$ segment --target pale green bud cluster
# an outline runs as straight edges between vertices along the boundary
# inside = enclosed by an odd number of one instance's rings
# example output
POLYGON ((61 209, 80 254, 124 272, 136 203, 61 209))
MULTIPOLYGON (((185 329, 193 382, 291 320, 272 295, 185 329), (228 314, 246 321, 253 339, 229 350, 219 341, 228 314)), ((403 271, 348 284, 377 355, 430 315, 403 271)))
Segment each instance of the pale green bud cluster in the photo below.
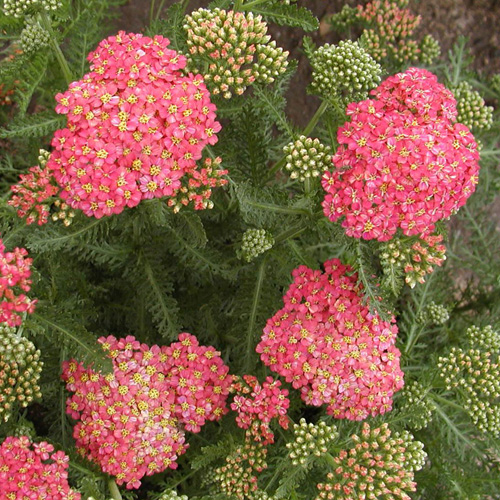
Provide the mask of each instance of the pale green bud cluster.
POLYGON ((413 430, 419 430, 427 427, 432 420, 435 409, 436 408, 433 402, 427 395, 426 389, 417 381, 409 381, 405 380, 405 385, 399 394, 399 399, 403 403, 397 407, 408 417, 405 421, 413 430))
POLYGON ((318 48, 314 53, 311 61, 312 71, 313 69, 311 88, 314 92, 328 99, 332 97, 345 98, 349 102, 366 97, 369 90, 375 87, 380 83, 382 70, 380 64, 375 61, 371 55, 356 42, 345 40, 336 45, 326 44, 318 48))
POLYGON ((286 163, 285 167, 290 173, 290 178, 299 180, 303 182, 307 179, 313 177, 318 177, 331 166, 332 156, 332 152, 331 148, 322 144, 318 139, 314 139, 304 136, 300 136, 298 140, 291 142, 282 149, 286 157, 286 163))
POLYGON ((466 334, 467 341, 469 346, 483 351, 493 353, 497 356, 500 354, 500 333, 495 330, 489 325, 482 328, 476 326, 472 326, 467 329, 466 334))
POLYGON ((157 499, 160 500, 189 500, 187 495, 182 495, 179 496, 176 490, 168 490, 164 492, 163 492, 161 496, 157 499))
POLYGON ((436 265, 441 266, 445 259, 446 247, 441 244, 442 236, 429 235, 422 239, 417 240, 403 236, 400 237, 396 236, 391 240, 383 244, 381 248, 380 261, 384 274, 390 275, 395 268, 399 268, 404 272, 405 278, 405 282, 412 288, 418 283, 424 283, 426 275, 431 273, 436 265))
POLYGON ((218 490, 224 493, 228 496, 237 498, 239 500, 258 500, 262 499, 261 493, 258 489, 256 473, 259 473, 267 467, 266 458, 267 450, 264 446, 248 441, 243 446, 239 446, 234 452, 227 456, 224 465, 215 469, 212 480, 217 486, 218 490))
POLYGON ((359 498, 358 492, 364 492, 362 497, 366 500, 378 500, 383 498, 389 500, 398 499, 405 500, 409 498, 408 493, 416 490, 416 484, 414 480, 414 472, 421 469, 425 462, 427 455, 423 450, 423 444, 415 440, 408 431, 392 434, 387 423, 378 428, 372 429, 369 424, 364 423, 361 435, 352 435, 354 446, 348 450, 342 450, 336 457, 332 457, 333 461, 332 465, 333 471, 327 474, 327 482, 318 484, 319 494, 315 499, 340 500, 359 498))
POLYGON ((480 129, 487 130, 492 126, 493 120, 493 107, 486 105, 484 100, 478 92, 474 90, 468 82, 462 81, 456 88, 452 89, 457 103, 457 121, 472 129, 480 129))
POLYGON ((329 426, 323 421, 318 422, 317 424, 307 423, 305 419, 301 418, 298 424, 294 424, 293 428, 294 432, 294 440, 285 444, 289 451, 289 456, 293 465, 304 465, 311 456, 318 457, 328 452, 328 445, 337 439, 339 435, 335 426, 329 426))
POLYGON ((488 433, 495 437, 500 436, 500 404, 494 402, 500 398, 500 365, 492 362, 490 353, 471 348, 467 350, 453 347, 447 357, 440 357, 438 366, 440 370, 440 375, 444 380, 447 390, 457 389, 457 396, 465 410, 469 415, 473 423, 481 432, 488 433))
POLYGON ((428 34, 423 37, 420 43, 419 47, 420 51, 419 58, 420 62, 425 65, 429 65, 433 63, 437 59, 438 59, 441 53, 441 48, 439 42, 432 35, 428 34))
POLYGON ((62 2, 59 0, 4 0, 3 5, 3 9, 6 16, 10 16, 18 18, 23 16, 28 13, 32 13, 43 10, 46 11, 54 11, 62 7, 62 2))
POLYGON ((271 249, 276 241, 270 233, 263 229, 248 229, 243 235, 240 250, 237 252, 238 258, 250 262, 263 253, 271 249))
POLYGON ((33 343, 26 338, 17 336, 14 329, 4 326, 0 326, 0 419, 7 421, 15 407, 24 408, 36 399, 42 398, 38 382, 43 364, 40 360, 40 351, 36 349, 33 343))
POLYGON ((450 314, 446 306, 441 304, 437 304, 432 301, 420 312, 417 318, 419 322, 431 324, 436 325, 442 325, 446 323, 450 318, 450 314))
POLYGON ((208 61, 208 68, 204 77, 211 94, 222 94, 224 98, 230 98, 233 93, 241 95, 247 87, 255 82, 268 84, 273 82, 277 76, 285 72, 288 65, 287 57, 288 53, 279 48, 267 33, 267 25, 260 16, 255 16, 251 13, 228 11, 216 8, 212 10, 200 9, 185 18, 184 28, 186 32, 190 55, 188 62, 190 69, 203 67, 203 63, 208 61))
POLYGON ((328 23, 332 26, 335 31, 345 31, 358 21, 358 10, 348 5, 344 5, 341 11, 334 14, 328 19, 328 23))
POLYGON ((495 93, 500 94, 500 73, 497 74, 494 74, 491 78, 490 82, 490 86, 495 93))
POLYGON ((20 38, 20 44, 23 51, 27 54, 35 53, 35 52, 48 46, 50 42, 50 35, 35 19, 29 19, 21 33, 20 38))

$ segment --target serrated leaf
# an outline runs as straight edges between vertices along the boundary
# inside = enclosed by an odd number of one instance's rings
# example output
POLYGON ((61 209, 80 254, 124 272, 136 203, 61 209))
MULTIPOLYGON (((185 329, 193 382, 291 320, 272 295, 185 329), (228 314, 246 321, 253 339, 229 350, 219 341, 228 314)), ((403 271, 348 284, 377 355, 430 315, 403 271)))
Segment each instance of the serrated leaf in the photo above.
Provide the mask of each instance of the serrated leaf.
POLYGON ((47 136, 53 134, 56 130, 65 126, 67 120, 65 116, 58 115, 51 111, 50 111, 30 115, 20 116, 14 119, 7 127, 0 129, 0 137, 8 139, 16 137, 35 138, 47 136))
POLYGON ((251 9, 254 14, 260 14, 267 20, 275 23, 279 25, 283 25, 302 28, 305 31, 316 31, 319 27, 319 22, 318 20, 309 9, 295 5, 286 5, 278 3, 270 3, 258 5, 251 9))

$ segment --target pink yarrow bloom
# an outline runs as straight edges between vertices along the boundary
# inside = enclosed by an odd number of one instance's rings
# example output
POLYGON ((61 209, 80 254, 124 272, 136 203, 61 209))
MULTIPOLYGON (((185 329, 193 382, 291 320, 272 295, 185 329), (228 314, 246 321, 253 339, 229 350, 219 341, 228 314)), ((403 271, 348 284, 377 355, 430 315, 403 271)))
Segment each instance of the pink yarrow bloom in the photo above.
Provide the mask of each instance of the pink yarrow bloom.
POLYGON ((31 269, 32 259, 27 257, 28 253, 25 248, 16 248, 11 252, 5 252, 5 246, 0 238, 0 323, 5 323, 9 326, 17 326, 21 324, 23 312, 32 313, 35 308, 36 300, 32 300, 26 296, 24 292, 29 292, 31 285, 31 269))
POLYGON ((337 418, 360 420, 390 411, 392 407, 392 395, 403 387, 403 373, 400 368, 400 352, 395 346, 397 330, 394 320, 384 321, 375 313, 370 313, 368 305, 363 304, 362 287, 357 284, 357 276, 349 266, 344 266, 337 258, 324 263, 325 272, 311 270, 303 265, 293 271, 294 281, 284 297, 284 307, 268 320, 261 340, 256 349, 264 363, 272 370, 282 376, 296 389, 300 389, 302 399, 308 404, 315 406, 327 405, 327 413, 337 418))
POLYGON ((6 438, 0 446, 0 500, 36 500, 40 499, 63 500, 80 500, 81 495, 69 487, 68 480, 68 473, 69 459, 63 451, 54 452, 53 446, 45 442, 33 444, 27 436, 15 437, 10 436, 6 438))
POLYGON ((460 208, 474 191, 478 181, 479 155, 474 137, 466 126, 456 122, 456 102, 451 92, 438 82, 434 74, 422 69, 412 68, 387 79, 373 92, 374 99, 351 103, 346 110, 351 119, 338 129, 339 148, 333 157, 334 171, 325 173, 322 182, 326 195, 323 204, 324 213, 332 221, 342 220, 342 225, 350 237, 389 241, 399 228, 407 236, 432 234, 437 221, 448 218, 460 208))
POLYGON ((72 83, 67 92, 56 95, 56 111, 69 117, 67 128, 57 131, 52 142, 54 150, 49 160, 48 165, 62 189, 61 196, 71 207, 82 210, 86 215, 98 218, 122 212, 124 208, 136 206, 141 200, 167 197, 173 199, 181 188, 181 178, 196 171, 204 146, 217 143, 217 133, 222 128, 216 120, 215 105, 210 102, 210 95, 200 75, 183 75, 180 71, 186 67, 186 57, 168 48, 169 40, 159 35, 151 38, 138 34, 120 32, 115 36, 104 39, 88 58, 91 62, 91 71, 79 81, 72 83))
POLYGON ((274 443, 274 435, 270 428, 270 424, 275 418, 283 429, 287 429, 289 422, 287 414, 290 403, 287 389, 281 389, 281 382, 268 377, 261 386, 256 377, 249 375, 245 375, 240 379, 236 379, 231 388, 236 394, 231 405, 231 409, 237 412, 236 422, 240 428, 248 430, 254 441, 262 442, 263 446, 274 443))
POLYGON ((118 485, 125 483, 128 489, 139 488, 142 477, 178 467, 176 459, 186 451, 185 431, 198 432, 207 420, 218 420, 227 410, 225 403, 232 379, 218 352, 211 347, 200 346, 196 337, 184 332, 179 337, 179 341, 167 347, 149 346, 140 343, 132 335, 120 340, 112 336, 99 338, 99 342, 112 360, 113 372, 107 376, 86 367, 74 360, 64 362, 62 377, 72 395, 67 401, 67 413, 77 420, 74 435, 79 453, 98 464, 104 472, 116 477, 118 485))

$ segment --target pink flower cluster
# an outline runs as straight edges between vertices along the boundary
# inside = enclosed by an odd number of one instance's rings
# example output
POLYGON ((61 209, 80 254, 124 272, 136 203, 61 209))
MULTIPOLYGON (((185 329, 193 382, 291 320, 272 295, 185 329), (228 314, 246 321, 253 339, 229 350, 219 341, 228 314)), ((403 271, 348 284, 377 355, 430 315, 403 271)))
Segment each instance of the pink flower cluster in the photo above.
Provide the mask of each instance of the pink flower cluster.
POLYGON ((392 395, 403 387, 403 373, 400 368, 400 351, 394 346, 398 327, 369 312, 368 305, 363 305, 362 286, 357 284, 357 276, 349 266, 344 266, 337 258, 324 263, 325 272, 311 270, 303 265, 293 271, 294 281, 284 297, 284 307, 268 320, 261 340, 256 349, 263 362, 274 371, 285 378, 296 389, 300 389, 302 399, 308 404, 316 406, 328 404, 327 413, 337 418, 359 420, 389 411, 392 406, 392 395))
POLYGON ((456 103, 450 91, 440 84, 432 73, 422 69, 411 68, 387 79, 373 92, 375 99, 351 103, 346 110, 351 119, 338 129, 339 148, 333 158, 335 170, 324 175, 322 182, 326 194, 323 205, 325 215, 333 222, 343 217, 342 225, 350 237, 388 241, 400 227, 406 236, 431 234, 437 221, 449 217, 463 205, 475 189, 479 170, 477 144, 467 126, 453 122, 456 116, 456 103))
POLYGON ((20 218, 26 217, 26 223, 29 225, 35 222, 39 225, 47 224, 50 211, 50 204, 46 201, 59 193, 60 188, 53 184, 54 178, 51 171, 47 168, 42 168, 38 166, 30 168, 29 173, 20 175, 20 183, 11 186, 11 190, 14 194, 8 204, 18 209, 17 213, 20 218))
POLYGON ((237 393, 234 397, 231 405, 231 409, 237 412, 236 422, 240 428, 249 430, 255 441, 262 442, 263 446, 274 442, 274 435, 270 428, 270 423, 274 418, 278 418, 278 422, 282 428, 287 429, 289 421, 286 415, 290 404, 288 397, 288 391, 285 389, 281 389, 281 381, 273 381, 272 377, 267 377, 264 383, 261 386, 256 377, 249 375, 243 375, 243 381, 239 380, 235 381, 232 386, 232 390, 237 393))
POLYGON ((28 252, 23 248, 16 248, 11 252, 5 252, 5 246, 0 238, 0 323, 5 323, 9 326, 17 326, 21 324, 22 320, 21 314, 25 312, 30 313, 34 311, 36 300, 31 300, 22 292, 26 292, 30 290, 31 280, 30 281, 32 258, 27 258, 28 252))
POLYGON ((200 75, 183 76, 181 70, 186 66, 186 58, 168 47, 170 40, 158 35, 153 38, 121 32, 102 41, 95 52, 90 53, 91 71, 80 80, 71 84, 67 92, 57 95, 57 112, 68 116, 68 128, 57 131, 52 142, 54 150, 48 163, 63 190, 61 196, 71 207, 80 209, 88 216, 100 217, 120 213, 126 207, 136 206, 143 199, 174 197, 180 188, 182 177, 195 171, 205 145, 217 142, 216 134, 221 127, 216 118, 214 105, 200 75))
POLYGON ((37 500, 41 499, 60 500, 80 500, 81 495, 70 488, 67 480, 68 476, 67 472, 69 459, 67 455, 61 451, 53 453, 55 447, 45 442, 33 444, 27 436, 7 437, 0 446, 0 500, 37 500))
POLYGON ((79 453, 99 464, 103 471, 116 477, 118 484, 126 483, 128 489, 139 488, 143 475, 151 475, 177 466, 176 459, 187 450, 184 429, 197 432, 206 421, 219 419, 227 410, 225 403, 232 379, 218 352, 211 347, 200 346, 194 336, 184 333, 179 336, 179 341, 168 346, 148 346, 139 342, 131 336, 121 339, 110 337, 98 339, 104 349, 112 359, 113 373, 104 376, 73 360, 64 363, 62 376, 73 395, 67 402, 67 412, 78 421, 73 431, 79 453))

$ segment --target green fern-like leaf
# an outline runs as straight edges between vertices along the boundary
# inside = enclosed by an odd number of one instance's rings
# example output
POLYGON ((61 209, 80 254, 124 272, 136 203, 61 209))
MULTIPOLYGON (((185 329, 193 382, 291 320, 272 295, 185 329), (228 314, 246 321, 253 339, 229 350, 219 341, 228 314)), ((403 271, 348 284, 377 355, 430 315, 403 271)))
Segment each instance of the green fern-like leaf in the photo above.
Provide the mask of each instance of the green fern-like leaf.
POLYGON ((0 137, 2 138, 9 139, 17 137, 33 138, 44 137, 53 134, 56 130, 65 126, 66 122, 66 117, 55 114, 52 110, 31 115, 20 116, 15 119, 6 127, 0 130, 0 137))
POLYGON ((268 3, 257 5, 251 9, 253 13, 262 15, 264 19, 276 23, 276 24, 301 28, 305 31, 316 31, 319 27, 319 22, 309 9, 295 5, 285 5, 278 2, 266 2, 268 3))

